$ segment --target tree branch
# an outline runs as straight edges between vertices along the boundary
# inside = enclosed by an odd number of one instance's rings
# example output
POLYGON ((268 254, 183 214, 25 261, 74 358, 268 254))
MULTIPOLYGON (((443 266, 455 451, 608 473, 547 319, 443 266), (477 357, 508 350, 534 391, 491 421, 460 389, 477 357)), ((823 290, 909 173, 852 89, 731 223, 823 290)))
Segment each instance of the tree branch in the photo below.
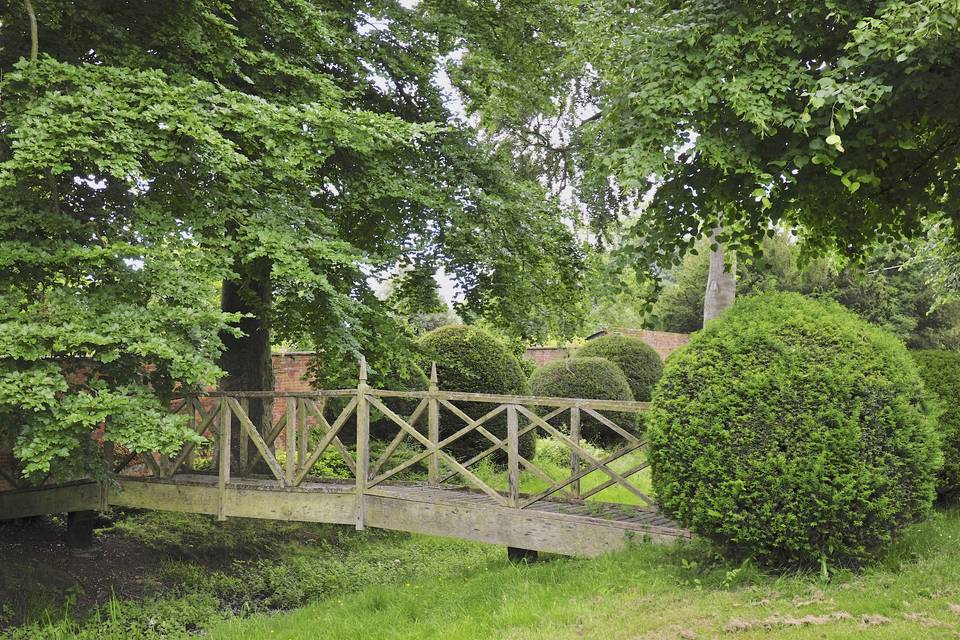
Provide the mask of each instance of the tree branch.
POLYGON ((38 29, 36 15, 33 8, 31 0, 23 0, 23 3, 29 17, 30 22, 31 44, 31 52, 30 56, 31 62, 36 62, 38 55, 38 29))

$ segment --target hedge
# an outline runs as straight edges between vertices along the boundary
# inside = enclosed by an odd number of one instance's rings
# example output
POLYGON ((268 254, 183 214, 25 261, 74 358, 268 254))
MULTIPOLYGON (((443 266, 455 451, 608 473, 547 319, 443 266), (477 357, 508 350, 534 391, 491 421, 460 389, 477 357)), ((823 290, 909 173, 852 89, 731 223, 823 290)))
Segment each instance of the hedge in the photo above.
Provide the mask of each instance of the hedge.
POLYGON ((960 404, 960 352, 943 350, 923 350, 912 353, 928 391, 933 394, 937 413, 937 429, 944 458, 944 466, 939 475, 938 484, 938 493, 946 499, 954 499, 960 496, 960 404))
MULTIPOLYGON (((538 368, 530 378, 531 394, 539 396, 632 401, 634 399, 628 380, 620 368, 609 360, 597 357, 581 357, 564 359, 548 363, 538 368)), ((624 442, 621 436, 586 413, 581 412, 581 437, 595 445, 607 446, 624 442)), ((638 433, 637 414, 625 412, 601 412, 619 426, 633 433, 638 433)), ((565 413, 553 423, 566 426, 569 413, 565 413)))
POLYGON ((694 335, 688 345, 672 355, 653 396, 649 427, 654 488, 663 510, 692 530, 719 543, 733 555, 780 566, 858 565, 889 543, 904 526, 926 515, 935 495, 936 475, 942 461, 932 423, 924 408, 922 383, 910 355, 898 340, 833 303, 822 303, 792 293, 770 293, 739 300, 731 310, 694 335))
MULTIPOLYGON (((493 335, 476 327, 465 325, 450 325, 427 333, 418 340, 424 370, 429 370, 431 362, 436 362, 439 388, 448 391, 517 395, 528 394, 527 381, 518 359, 493 335)), ((492 442, 474 430, 444 449, 460 460, 467 459, 491 446, 492 442)), ((467 423, 445 408, 440 409, 440 434, 441 440, 461 429, 467 423)), ((469 416, 476 419, 493 409, 495 405, 487 403, 459 402, 455 405, 469 416)), ((506 438, 506 415, 504 411, 496 418, 485 423, 483 427, 499 438, 506 438)), ((531 431, 520 441, 520 454, 529 460, 535 454, 535 435, 531 431)), ((506 460, 506 453, 500 452, 493 456, 494 461, 502 463, 506 460)))
POLYGON ((598 338, 589 342, 574 353, 573 358, 594 357, 605 358, 620 367, 629 383, 634 399, 638 401, 649 401, 653 387, 660 378, 663 371, 663 362, 655 350, 644 342, 636 338, 617 335, 611 335, 598 338))

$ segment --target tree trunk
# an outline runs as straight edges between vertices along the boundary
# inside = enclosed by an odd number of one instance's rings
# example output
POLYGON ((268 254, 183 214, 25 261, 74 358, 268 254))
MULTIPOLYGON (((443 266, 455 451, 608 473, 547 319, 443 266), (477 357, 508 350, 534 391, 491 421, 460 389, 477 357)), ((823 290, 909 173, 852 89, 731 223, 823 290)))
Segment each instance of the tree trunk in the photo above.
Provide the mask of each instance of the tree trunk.
MULTIPOLYGON (((708 276, 704 301, 703 325, 705 326, 711 320, 719 316, 733 304, 736 293, 736 263, 735 256, 727 269, 725 262, 723 244, 717 243, 717 250, 711 250, 708 276)), ((718 227, 709 235, 712 243, 722 229, 718 227)))
MULTIPOLYGON (((269 259, 261 258, 249 264, 237 264, 235 268, 238 276, 235 280, 227 280, 222 283, 221 308, 226 312, 247 314, 237 324, 243 335, 237 336, 227 333, 222 334, 224 350, 220 358, 220 366, 226 373, 220 385, 222 391, 249 391, 272 390, 274 386, 269 321, 266 316, 272 303, 271 266, 269 259)), ((272 422, 272 400, 251 398, 249 402, 249 417, 260 433, 268 431, 272 422)), ((240 436, 242 432, 239 420, 234 417, 231 429, 231 459, 235 468, 239 462, 240 436)), ((270 473, 261 459, 253 470, 258 473, 270 473)))

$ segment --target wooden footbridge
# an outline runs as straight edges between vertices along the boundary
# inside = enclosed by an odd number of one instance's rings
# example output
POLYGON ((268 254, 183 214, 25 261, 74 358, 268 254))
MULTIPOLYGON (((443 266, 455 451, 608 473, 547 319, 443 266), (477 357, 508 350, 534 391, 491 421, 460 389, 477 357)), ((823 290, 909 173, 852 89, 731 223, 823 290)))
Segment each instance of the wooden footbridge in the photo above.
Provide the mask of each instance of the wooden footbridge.
POLYGON ((196 433, 204 436, 204 444, 187 443, 177 455, 127 453, 115 461, 116 477, 101 482, 85 481, 0 492, 0 520, 52 513, 106 510, 112 506, 211 514, 221 519, 243 517, 333 523, 407 531, 495 543, 514 549, 590 556, 621 548, 630 540, 664 542, 690 535, 659 513, 653 500, 642 491, 635 479, 647 466, 644 440, 616 423, 612 417, 646 410, 646 403, 481 394, 440 391, 433 371, 429 391, 388 391, 368 387, 363 365, 358 388, 298 393, 253 392, 217 393, 182 398, 174 410, 185 414, 196 433), (570 451, 569 469, 558 479, 521 454, 521 440, 530 432, 548 435, 570 451), (611 430, 620 442, 618 449, 598 459, 580 441, 581 419, 611 430), (310 470, 332 450, 349 470, 349 479, 313 477, 310 470), (371 411, 396 431, 378 457, 370 454, 371 411), (479 476, 477 466, 492 456, 505 462, 505 489, 498 490, 479 476), (278 419, 268 420, 258 430, 250 416, 251 402, 282 404, 278 419), (482 438, 489 446, 468 459, 450 452, 462 438, 482 438), (415 482, 396 480, 414 468, 426 466, 426 480, 415 482), (613 486, 634 504, 598 501, 613 486), (463 426, 441 437, 441 412, 446 426, 454 416, 463 426), (415 407, 410 415, 398 415, 401 406, 415 407), (397 462, 398 451, 416 452, 397 462))

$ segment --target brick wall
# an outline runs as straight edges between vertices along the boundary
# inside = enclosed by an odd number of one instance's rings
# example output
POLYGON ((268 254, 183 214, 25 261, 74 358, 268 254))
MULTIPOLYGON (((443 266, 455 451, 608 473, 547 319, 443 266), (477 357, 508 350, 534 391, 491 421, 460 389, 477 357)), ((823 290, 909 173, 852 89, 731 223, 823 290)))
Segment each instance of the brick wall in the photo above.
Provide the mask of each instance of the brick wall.
POLYGON ((570 355, 570 349, 562 347, 543 347, 536 346, 525 349, 524 357, 532 361, 538 366, 557 360, 564 359, 570 355))
MULTIPOLYGON (((305 391, 311 391, 308 373, 308 368, 314 356, 313 352, 277 352, 272 355, 272 361, 274 376, 274 390, 278 392, 305 391)), ((273 417, 275 421, 285 412, 285 403, 275 401, 273 408, 273 417)))
MULTIPOLYGON (((588 339, 593 339, 607 335, 624 335, 639 338, 654 349, 665 360, 671 353, 688 342, 690 338, 689 334, 626 328, 611 328, 592 335, 588 339)), ((531 347, 526 350, 524 357, 534 362, 539 366, 549 362, 565 358, 570 355, 571 349, 560 347, 531 347)))
POLYGON ((601 333, 601 335, 611 334, 614 335, 625 335, 638 338, 642 340, 653 348, 659 354, 662 359, 666 359, 671 353, 689 342, 691 334, 647 330, 643 329, 619 328, 612 328, 601 333))

